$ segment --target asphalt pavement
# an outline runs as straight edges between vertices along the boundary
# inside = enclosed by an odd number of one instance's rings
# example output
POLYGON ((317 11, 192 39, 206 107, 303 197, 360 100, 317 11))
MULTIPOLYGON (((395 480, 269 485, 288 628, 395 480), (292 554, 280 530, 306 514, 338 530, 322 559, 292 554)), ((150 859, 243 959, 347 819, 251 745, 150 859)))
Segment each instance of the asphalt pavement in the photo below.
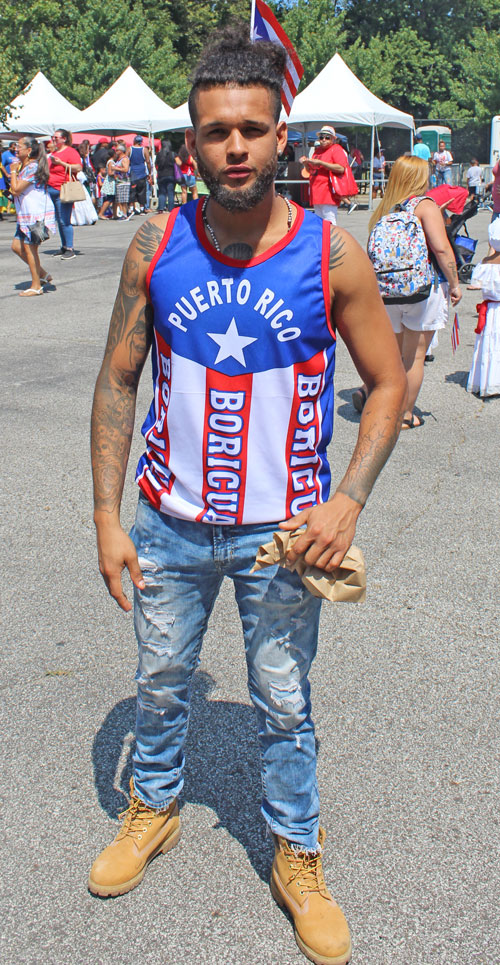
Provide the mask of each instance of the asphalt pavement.
MULTIPOLYGON (((177 849, 153 862, 141 886, 123 898, 99 901, 87 892, 89 864, 117 831, 116 813, 125 807, 134 724, 136 653, 132 622, 107 595, 97 569, 92 513, 88 439, 90 406, 123 254, 139 222, 101 224, 76 230, 77 259, 65 262, 54 256, 56 241, 44 244, 42 259, 55 281, 43 297, 18 298, 19 290, 29 287, 26 269, 10 250, 14 220, 0 223, 1 374, 3 462, 1 493, 2 707, 2 872, 0 876, 0 959, 4 965, 188 965, 299 965, 305 961, 294 942, 291 925, 271 897, 268 884, 273 851, 259 811, 260 783, 255 721, 247 692, 241 633, 231 585, 225 583, 209 627, 195 684, 181 807, 182 839, 177 849)), ((483 401, 465 392, 474 341, 476 292, 466 292, 459 308, 460 345, 453 356, 449 328, 440 335, 434 363, 427 365, 418 405, 426 424, 403 434, 360 519, 356 541, 365 553, 369 578, 366 604, 324 605, 318 656, 312 673, 313 709, 317 728, 322 822, 328 833, 324 862, 326 878, 351 923, 354 965, 499 965, 500 955, 498 582, 500 398, 483 401)), ((350 396, 359 380, 344 345, 338 345, 335 428, 331 453, 334 481, 343 476, 360 422, 350 396)), ((133 475, 141 447, 140 424, 150 402, 150 372, 146 367, 139 393, 137 426, 123 504, 123 524, 132 524, 136 495, 133 475)), ((481 211, 469 225, 481 258, 485 254, 489 214, 481 211)), ((366 244, 368 213, 360 209, 339 221, 366 244)))

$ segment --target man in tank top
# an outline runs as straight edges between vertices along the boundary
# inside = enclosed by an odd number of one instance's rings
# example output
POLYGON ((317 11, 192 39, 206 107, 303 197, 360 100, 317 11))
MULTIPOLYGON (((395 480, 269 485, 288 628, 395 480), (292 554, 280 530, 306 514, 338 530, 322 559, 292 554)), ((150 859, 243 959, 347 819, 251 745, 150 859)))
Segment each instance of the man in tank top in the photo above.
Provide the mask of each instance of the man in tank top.
POLYGON ((138 230, 125 258, 103 365, 96 384, 92 421, 92 450, 99 565, 110 594, 124 611, 132 609, 121 586, 121 571, 127 566, 134 584, 136 630, 139 647, 137 721, 130 803, 121 832, 94 862, 89 879, 90 892, 102 896, 123 894, 139 884, 151 859, 175 846, 179 836, 178 796, 182 788, 190 687, 206 625, 224 576, 232 578, 243 627, 250 694, 257 716, 263 771, 262 814, 275 839, 271 885, 273 896, 292 914, 298 946, 312 961, 347 963, 352 950, 346 919, 326 888, 322 872, 315 742, 308 674, 316 650, 320 601, 306 591, 295 571, 275 566, 250 574, 258 548, 276 529, 305 531, 289 554, 290 564, 300 557, 328 572, 339 565, 354 537, 356 521, 397 438, 406 399, 406 381, 397 347, 368 257, 347 233, 290 203, 274 192, 277 159, 287 142, 286 124, 280 121, 280 91, 285 65, 283 48, 262 42, 253 45, 238 28, 226 28, 201 55, 189 101, 193 129, 186 134, 187 149, 195 156, 210 196, 149 220, 138 230), (332 433, 335 344, 340 333, 369 389, 350 466, 332 496, 326 448, 332 433), (139 378, 151 347, 154 397, 143 425, 146 446, 138 466, 139 504, 131 538, 122 529, 119 516, 139 378))
POLYGON ((145 210, 147 199, 147 182, 151 175, 152 171, 150 152, 148 147, 143 147, 143 139, 141 135, 136 135, 129 154, 130 164, 130 193, 129 204, 132 205, 132 211, 138 213, 138 210, 145 210))

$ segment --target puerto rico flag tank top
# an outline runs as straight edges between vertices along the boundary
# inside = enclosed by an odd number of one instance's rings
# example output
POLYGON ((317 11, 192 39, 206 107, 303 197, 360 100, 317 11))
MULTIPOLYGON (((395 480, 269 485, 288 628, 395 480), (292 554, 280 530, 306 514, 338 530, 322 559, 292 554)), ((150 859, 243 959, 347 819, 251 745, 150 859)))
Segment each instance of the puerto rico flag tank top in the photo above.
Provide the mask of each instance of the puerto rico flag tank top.
POLYGON ((281 521, 329 498, 330 474, 326 451, 333 425, 335 335, 330 319, 328 272, 330 224, 295 205, 295 220, 290 231, 266 252, 245 263, 217 252, 204 235, 201 202, 193 201, 172 212, 162 240, 150 266, 147 281, 154 314, 152 357, 154 397, 142 429, 147 448, 138 464, 136 481, 154 507, 174 517, 214 524, 249 524, 281 521))

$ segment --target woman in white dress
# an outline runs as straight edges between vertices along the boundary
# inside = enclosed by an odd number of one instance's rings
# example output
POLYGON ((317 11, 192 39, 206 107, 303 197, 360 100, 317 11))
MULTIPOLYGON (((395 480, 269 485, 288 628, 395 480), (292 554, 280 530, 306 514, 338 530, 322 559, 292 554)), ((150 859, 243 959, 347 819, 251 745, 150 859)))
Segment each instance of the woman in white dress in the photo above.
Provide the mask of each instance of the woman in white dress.
POLYGON ((97 220, 97 213, 90 196, 83 172, 78 172, 77 177, 83 185, 86 195, 85 199, 74 203, 71 218, 71 225, 76 226, 93 225, 97 220))
POLYGON ((479 313, 475 347, 466 390, 482 397, 500 395, 500 217, 489 225, 489 242, 493 253, 486 256, 473 272, 472 282, 483 289, 484 302, 478 307, 479 313))
POLYGON ((31 297, 43 294, 45 285, 52 281, 50 274, 41 266, 38 249, 41 239, 36 236, 37 227, 45 227, 48 232, 55 233, 56 225, 54 205, 47 191, 49 172, 44 146, 33 138, 21 137, 17 146, 18 162, 12 164, 10 170, 11 183, 10 189, 15 201, 17 220, 15 236, 11 246, 13 251, 28 267, 31 277, 31 287, 18 293, 22 296, 31 297))

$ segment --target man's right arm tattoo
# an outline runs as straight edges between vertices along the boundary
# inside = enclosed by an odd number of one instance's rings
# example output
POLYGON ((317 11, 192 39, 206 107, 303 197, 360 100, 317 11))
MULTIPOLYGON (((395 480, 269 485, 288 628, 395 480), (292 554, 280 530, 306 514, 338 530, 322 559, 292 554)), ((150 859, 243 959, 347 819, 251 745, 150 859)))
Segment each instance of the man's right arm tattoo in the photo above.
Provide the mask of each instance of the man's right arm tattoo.
POLYGON ((156 225, 147 220, 141 227, 137 233, 135 240, 138 251, 143 257, 143 262, 150 263, 158 248, 163 236, 163 231, 156 225))
POLYGON ((138 267, 129 256, 124 265, 122 280, 113 311, 105 356, 95 389, 91 427, 91 443, 95 509, 111 513, 119 507, 123 488, 134 425, 137 388, 142 368, 151 344, 153 314, 150 304, 144 304, 139 308, 137 302, 144 297, 137 287, 138 267), (129 363, 127 370, 119 371, 112 365, 113 350, 122 339, 126 343, 129 363))

